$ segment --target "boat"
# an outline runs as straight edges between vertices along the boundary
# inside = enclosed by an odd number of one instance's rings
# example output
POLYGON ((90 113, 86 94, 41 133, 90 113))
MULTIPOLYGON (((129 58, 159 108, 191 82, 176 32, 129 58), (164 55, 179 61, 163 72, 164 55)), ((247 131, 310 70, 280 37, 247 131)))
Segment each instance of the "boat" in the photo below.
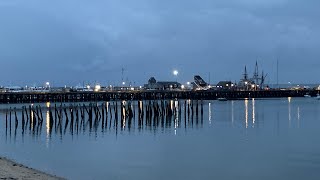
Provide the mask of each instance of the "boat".
POLYGON ((305 94, 304 97, 308 98, 312 97, 308 94, 305 94))
POLYGON ((217 101, 227 101, 227 99, 222 97, 217 99, 219 100, 217 101))

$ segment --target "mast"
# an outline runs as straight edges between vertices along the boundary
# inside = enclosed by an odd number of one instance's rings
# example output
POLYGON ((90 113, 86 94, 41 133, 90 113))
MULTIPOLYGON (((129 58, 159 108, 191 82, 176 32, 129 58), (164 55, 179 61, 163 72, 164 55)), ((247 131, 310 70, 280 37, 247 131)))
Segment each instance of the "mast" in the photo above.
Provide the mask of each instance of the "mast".
POLYGON ((244 77, 244 80, 247 80, 248 78, 247 69, 245 65, 244 75, 243 73, 244 77))
POLYGON ((255 80, 255 84, 259 85, 257 84, 259 84, 258 80, 259 82, 259 75, 258 68, 258 64, 256 60, 254 75, 253 78, 255 80))
POLYGON ((264 71, 262 71, 261 81, 260 84, 261 88, 263 88, 263 85, 265 80, 264 71))
POLYGON ((279 60, 277 58, 277 88, 279 88, 279 60))

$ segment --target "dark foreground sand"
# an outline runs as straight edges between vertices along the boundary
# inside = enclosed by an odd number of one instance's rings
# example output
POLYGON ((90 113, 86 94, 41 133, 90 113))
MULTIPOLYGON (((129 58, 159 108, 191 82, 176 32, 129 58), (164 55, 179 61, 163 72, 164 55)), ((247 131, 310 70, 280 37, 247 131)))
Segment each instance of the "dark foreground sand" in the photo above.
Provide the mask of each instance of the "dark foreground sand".
POLYGON ((63 180, 63 178, 61 178, 44 173, 37 170, 32 169, 22 165, 14 162, 5 158, 0 157, 0 180, 39 180, 63 180))

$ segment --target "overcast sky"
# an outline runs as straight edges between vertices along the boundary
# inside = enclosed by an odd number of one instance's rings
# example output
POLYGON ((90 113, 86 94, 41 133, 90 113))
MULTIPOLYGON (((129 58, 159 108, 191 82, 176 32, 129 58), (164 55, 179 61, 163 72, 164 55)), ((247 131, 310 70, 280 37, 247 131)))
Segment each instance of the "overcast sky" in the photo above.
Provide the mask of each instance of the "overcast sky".
POLYGON ((261 70, 268 74, 267 82, 276 83, 276 62, 279 58, 279 82, 284 83, 290 82, 297 83, 320 83, 320 20, 320 0, 139 0, 57 0, 53 1, 39 0, 0 0, 0 85, 24 85, 43 84, 46 80, 56 85, 76 85, 83 82, 98 82, 102 84, 120 84, 122 76, 120 71, 124 67, 124 78, 139 85, 145 83, 151 75, 158 80, 176 80, 171 71, 175 69, 179 70, 178 80, 184 82, 192 80, 195 74, 202 75, 206 80, 210 72, 212 83, 222 80, 239 81, 246 65, 251 76, 257 59, 261 70))

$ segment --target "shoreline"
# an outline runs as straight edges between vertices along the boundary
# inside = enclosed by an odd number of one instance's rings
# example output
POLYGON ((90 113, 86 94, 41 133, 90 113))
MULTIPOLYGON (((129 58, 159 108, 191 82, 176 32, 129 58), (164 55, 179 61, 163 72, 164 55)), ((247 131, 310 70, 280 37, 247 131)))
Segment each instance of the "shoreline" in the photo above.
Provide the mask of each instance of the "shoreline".
POLYGON ((0 157, 0 178, 3 179, 22 179, 27 180, 38 179, 57 180, 65 180, 65 178, 63 178, 48 174, 44 172, 31 168, 21 164, 15 162, 9 159, 4 157, 0 157))

